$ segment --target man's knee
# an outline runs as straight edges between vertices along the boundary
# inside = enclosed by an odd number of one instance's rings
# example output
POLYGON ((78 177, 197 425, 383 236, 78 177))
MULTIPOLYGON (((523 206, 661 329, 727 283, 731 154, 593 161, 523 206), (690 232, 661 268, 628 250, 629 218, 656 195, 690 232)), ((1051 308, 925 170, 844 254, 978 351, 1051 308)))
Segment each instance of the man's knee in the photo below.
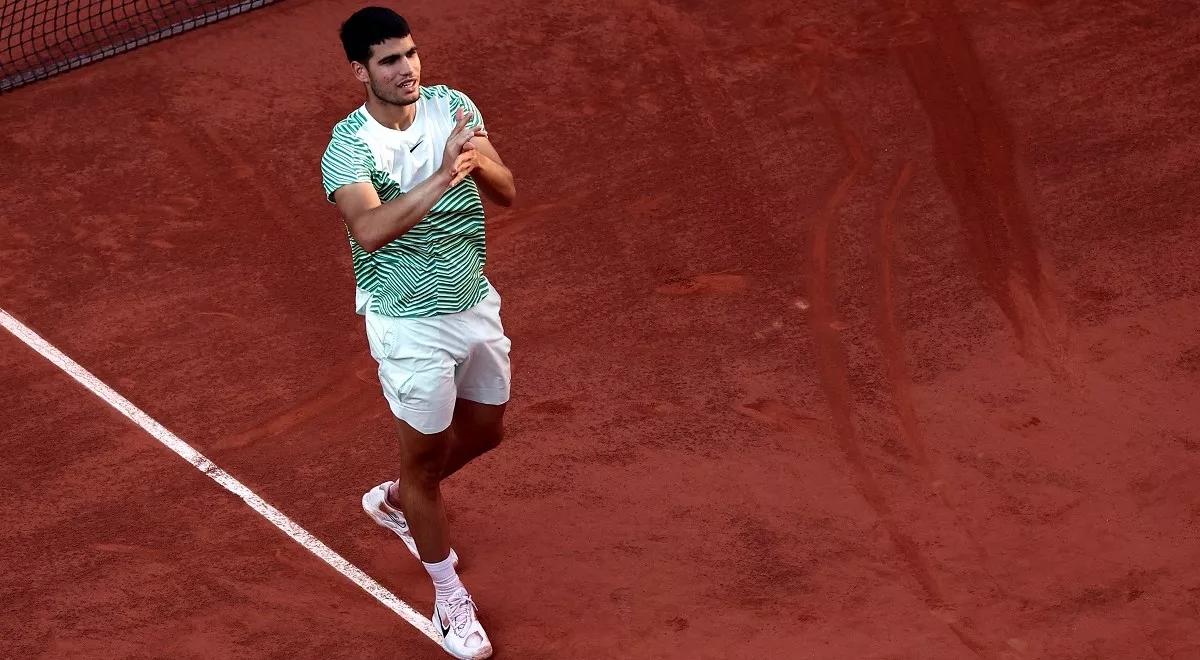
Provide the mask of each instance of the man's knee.
POLYGON ((445 432, 432 435, 419 434, 411 429, 403 429, 401 433, 402 454, 401 459, 401 484, 419 488, 434 488, 440 483, 446 459, 446 448, 447 438, 445 432))
POLYGON ((456 408, 453 427, 458 445, 471 454, 476 456, 495 448, 503 441, 504 435, 503 418, 505 405, 487 405, 460 399, 456 408))
POLYGON ((478 442, 481 449, 481 453, 494 449, 502 443, 504 436, 504 431, 502 423, 496 423, 480 429, 478 442))

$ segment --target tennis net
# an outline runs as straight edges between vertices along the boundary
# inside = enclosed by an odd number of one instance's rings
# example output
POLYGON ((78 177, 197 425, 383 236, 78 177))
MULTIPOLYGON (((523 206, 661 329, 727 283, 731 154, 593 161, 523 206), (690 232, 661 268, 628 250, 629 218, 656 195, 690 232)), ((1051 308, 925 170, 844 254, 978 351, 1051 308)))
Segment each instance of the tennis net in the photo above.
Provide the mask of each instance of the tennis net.
POLYGON ((227 0, 0 0, 0 93, 39 80, 214 22, 270 4, 277 0, 244 0, 238 3, 227 0))

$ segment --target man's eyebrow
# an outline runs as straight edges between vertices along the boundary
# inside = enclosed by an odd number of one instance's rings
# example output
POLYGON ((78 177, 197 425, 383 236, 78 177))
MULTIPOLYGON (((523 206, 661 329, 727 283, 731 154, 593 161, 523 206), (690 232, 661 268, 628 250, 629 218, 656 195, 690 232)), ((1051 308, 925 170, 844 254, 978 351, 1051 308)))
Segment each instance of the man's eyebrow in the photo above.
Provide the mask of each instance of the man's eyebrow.
POLYGON ((389 64, 402 57, 407 57, 417 53, 417 47, 415 46, 402 53, 394 53, 381 58, 376 62, 380 64, 389 64))

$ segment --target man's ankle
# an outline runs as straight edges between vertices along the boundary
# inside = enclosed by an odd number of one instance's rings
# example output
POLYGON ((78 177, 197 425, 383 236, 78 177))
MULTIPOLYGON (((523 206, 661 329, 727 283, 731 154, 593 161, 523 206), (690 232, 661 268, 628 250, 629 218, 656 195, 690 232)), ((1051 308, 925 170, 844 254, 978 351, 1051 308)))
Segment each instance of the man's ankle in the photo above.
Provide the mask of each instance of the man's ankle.
POLYGON ((385 502, 388 506, 395 510, 399 511, 403 510, 400 504, 399 485, 399 481, 395 480, 390 483, 386 491, 385 502))

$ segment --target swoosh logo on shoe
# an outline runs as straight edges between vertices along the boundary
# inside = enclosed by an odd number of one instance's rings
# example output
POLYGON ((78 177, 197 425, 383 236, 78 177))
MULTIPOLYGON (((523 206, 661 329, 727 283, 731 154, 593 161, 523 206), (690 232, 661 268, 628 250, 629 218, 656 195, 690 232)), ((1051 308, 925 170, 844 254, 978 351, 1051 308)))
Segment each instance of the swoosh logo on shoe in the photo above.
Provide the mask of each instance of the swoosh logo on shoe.
POLYGON ((436 616, 441 634, 443 638, 447 637, 451 629, 450 626, 442 623, 443 619, 440 610, 440 606, 435 609, 436 616))
POLYGON ((408 527, 406 521, 402 520, 394 514, 390 513, 386 513, 390 520, 404 531, 407 531, 408 527))

